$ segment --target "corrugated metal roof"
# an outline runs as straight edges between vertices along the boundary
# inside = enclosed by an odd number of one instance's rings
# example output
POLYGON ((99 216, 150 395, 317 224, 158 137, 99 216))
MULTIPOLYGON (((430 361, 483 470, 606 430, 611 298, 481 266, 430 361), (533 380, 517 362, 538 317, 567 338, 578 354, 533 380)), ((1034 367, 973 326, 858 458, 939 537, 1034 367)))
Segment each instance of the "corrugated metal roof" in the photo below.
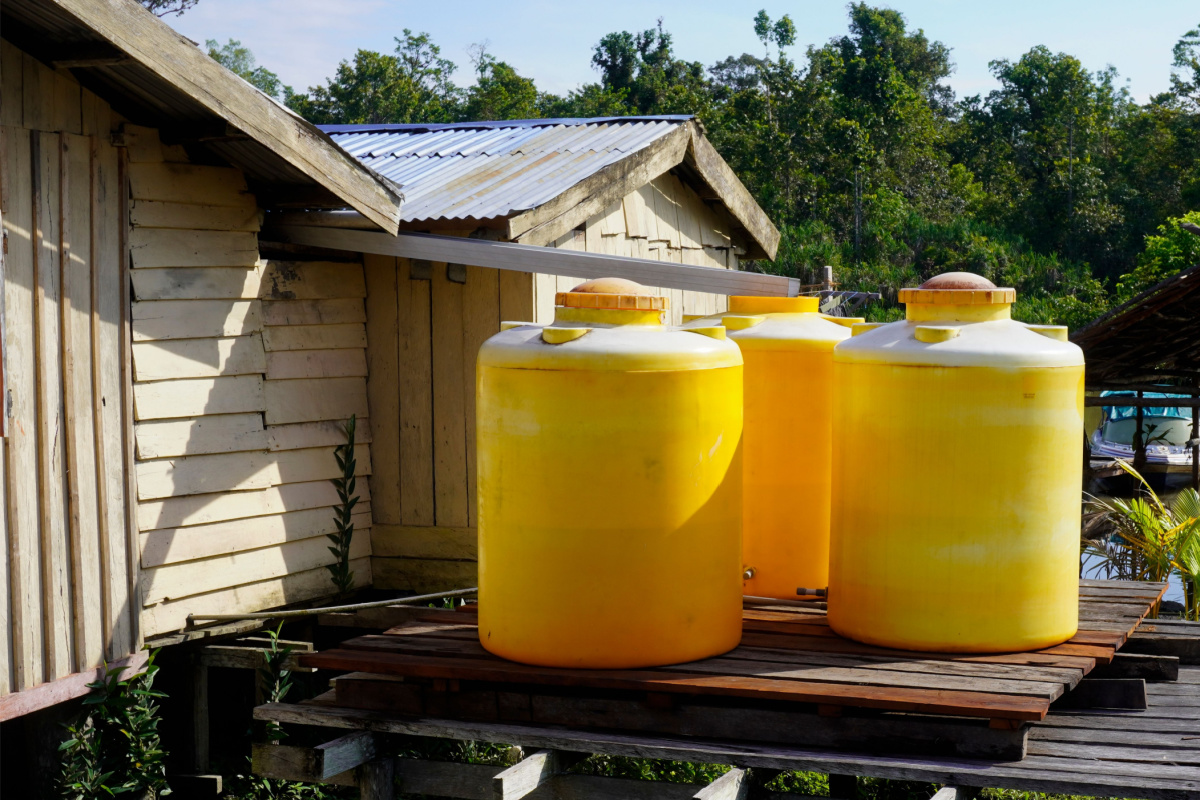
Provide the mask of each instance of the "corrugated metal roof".
POLYGON ((418 125, 339 125, 319 126, 342 148, 381 175, 400 185, 404 198, 400 220, 407 222, 460 219, 504 218, 540 206, 591 175, 645 147, 692 119, 688 116, 528 120, 418 125))

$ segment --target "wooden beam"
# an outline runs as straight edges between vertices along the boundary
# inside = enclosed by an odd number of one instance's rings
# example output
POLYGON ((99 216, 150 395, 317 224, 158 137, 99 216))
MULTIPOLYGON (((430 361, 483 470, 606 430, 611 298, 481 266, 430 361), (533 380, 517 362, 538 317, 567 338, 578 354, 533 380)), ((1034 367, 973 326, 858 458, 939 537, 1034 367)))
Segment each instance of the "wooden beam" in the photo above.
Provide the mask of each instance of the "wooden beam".
POLYGON ((585 279, 604 277, 627 278, 646 285, 728 295, 797 296, 801 282, 794 278, 609 255, 485 240, 401 232, 395 236, 383 233, 309 226, 288 225, 272 228, 266 237, 286 243, 441 262, 453 262, 520 272, 570 276, 585 279))
MULTIPOLYGON (((73 699, 85 696, 91 691, 87 685, 105 678, 105 667, 100 667, 72 674, 51 682, 44 683, 34 687, 0 697, 0 722, 12 719, 73 699)), ((130 656, 110 663, 107 668, 123 668, 127 674, 136 672, 143 667, 149 652, 141 651, 130 656)))
POLYGON ((562 770, 558 752, 551 750, 540 750, 533 753, 518 763, 496 775, 492 780, 494 800, 518 800, 528 795, 547 782, 562 770))
POLYGON ((1099 665, 1089 674, 1089 678, 1139 678, 1156 681, 1178 681, 1180 659, 1175 656, 1118 652, 1109 664, 1099 665))
MULTIPOLYGON (((690 143, 684 163, 696 170, 707 184, 712 187, 733 216, 746 230, 768 259, 773 260, 776 254, 781 234, 733 171, 696 126, 692 126, 690 143)), ((758 255, 751 250, 747 257, 753 258, 758 255)))
POLYGON ((401 198, 399 192, 333 143, 332 139, 207 56, 205 52, 133 0, 46 0, 47 4, 70 15, 112 47, 155 74, 175 90, 248 135, 321 186, 328 189, 385 230, 394 231, 398 226, 401 198))
POLYGON ((1083 680, 1073 689, 1055 702, 1055 708, 1076 709, 1087 709, 1096 708, 1145 710, 1147 706, 1146 684, 1144 679, 1088 679, 1083 680))
POLYGON ((748 770, 735 767, 701 789, 693 795, 694 800, 747 800, 750 796, 750 783, 748 770))

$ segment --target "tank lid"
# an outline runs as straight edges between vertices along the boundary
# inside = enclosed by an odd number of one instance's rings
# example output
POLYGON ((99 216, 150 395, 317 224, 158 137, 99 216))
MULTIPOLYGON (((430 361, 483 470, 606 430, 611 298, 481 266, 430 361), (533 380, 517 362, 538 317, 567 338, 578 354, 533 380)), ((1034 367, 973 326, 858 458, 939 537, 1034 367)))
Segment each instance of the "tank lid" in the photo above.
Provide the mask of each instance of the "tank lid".
POLYGON ((967 272, 949 272, 927 279, 920 287, 900 289, 898 300, 902 303, 928 304, 971 305, 1009 304, 1015 302, 1015 288, 997 288, 994 283, 982 276, 967 272))
POLYGON ((570 292, 557 292, 555 298, 555 305, 573 308, 664 310, 669 308, 668 298, 654 295, 652 290, 633 281, 616 278, 602 278, 588 281, 575 287, 570 292))

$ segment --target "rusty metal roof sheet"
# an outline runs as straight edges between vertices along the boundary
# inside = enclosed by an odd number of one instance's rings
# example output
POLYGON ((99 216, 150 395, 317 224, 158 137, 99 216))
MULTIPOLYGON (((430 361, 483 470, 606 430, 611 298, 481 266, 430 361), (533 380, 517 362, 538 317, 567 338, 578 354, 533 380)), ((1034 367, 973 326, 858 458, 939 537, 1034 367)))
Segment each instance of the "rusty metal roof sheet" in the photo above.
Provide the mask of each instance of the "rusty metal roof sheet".
POLYGON ((380 175, 399 184, 405 199, 400 213, 403 222, 503 218, 540 206, 596 172, 640 150, 690 120, 691 116, 677 116, 526 120, 419 125, 319 125, 341 147, 380 175))

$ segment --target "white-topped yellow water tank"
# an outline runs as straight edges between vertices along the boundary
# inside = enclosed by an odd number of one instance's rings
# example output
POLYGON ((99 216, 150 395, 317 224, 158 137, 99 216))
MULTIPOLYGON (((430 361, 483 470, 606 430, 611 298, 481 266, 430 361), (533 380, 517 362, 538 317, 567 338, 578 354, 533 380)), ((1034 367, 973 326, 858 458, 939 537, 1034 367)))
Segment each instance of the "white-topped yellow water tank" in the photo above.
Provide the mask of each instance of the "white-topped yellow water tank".
POLYGON ((834 349, 833 494, 828 620, 838 634, 875 645, 927 651, 978 652, 1021 651, 1051 646, 1072 637, 1077 629, 1084 378, 1083 352, 1067 340, 1065 327, 1027 325, 1010 318, 1015 292, 968 273, 948 273, 900 293, 907 319, 882 326, 863 325, 834 349))
POLYGON ((718 325, 691 332, 664 325, 666 300, 627 280, 593 280, 557 296, 555 322, 548 327, 508 323, 482 346, 478 360, 477 413, 480 642, 491 652, 514 661, 561 667, 628 668, 684 662, 724 653, 736 646, 741 636, 742 356, 718 325))
POLYGON ((692 320, 684 326, 723 325, 741 350, 744 361, 744 476, 743 549, 746 595, 796 599, 798 589, 823 589, 828 583, 830 502, 832 357, 834 346, 851 335, 849 325, 862 319, 833 318, 820 314, 818 297, 772 297, 730 296, 728 313, 692 320))

